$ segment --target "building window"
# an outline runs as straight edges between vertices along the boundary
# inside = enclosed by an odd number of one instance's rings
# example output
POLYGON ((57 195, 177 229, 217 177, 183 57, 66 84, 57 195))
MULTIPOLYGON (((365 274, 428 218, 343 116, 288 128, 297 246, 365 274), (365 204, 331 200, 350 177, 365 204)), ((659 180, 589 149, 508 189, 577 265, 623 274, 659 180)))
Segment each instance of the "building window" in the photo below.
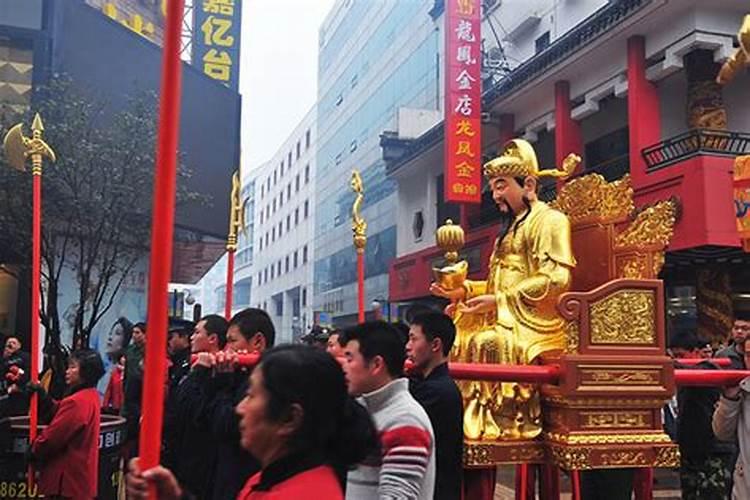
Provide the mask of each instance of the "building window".
POLYGON ((296 159, 299 159, 301 154, 301 142, 299 141, 297 141, 296 148, 296 159))
POLYGON ((260 271, 258 274, 258 282, 260 286, 262 283, 262 274, 260 271))
POLYGON ((262 309, 265 311, 267 311, 267 302, 265 301, 264 300, 262 309))
POLYGON ((275 307, 276 311, 276 316, 282 317, 283 313, 283 294, 278 300, 274 300, 275 307))
POLYGON ((340 92, 337 97, 335 103, 336 106, 339 106, 343 101, 343 96, 340 92))
POLYGON ((290 182, 287 187, 287 199, 290 200, 291 198, 291 182, 290 182))
POLYGON ((292 162, 292 153, 293 152, 289 151, 288 156, 288 162, 287 162, 289 167, 291 168, 292 162))
POLYGON ((288 254, 285 258, 285 272, 288 273, 290 269, 290 258, 288 254))
POLYGON ((305 287, 303 287, 302 290, 301 297, 302 307, 306 307, 307 301, 307 291, 305 287))
POLYGON ((270 216, 270 205, 267 205, 266 210, 266 219, 267 221, 270 216))
POLYGON ((264 214, 261 210, 260 217, 260 223, 262 226, 264 219, 264 214))
POLYGON ((283 176, 284 172, 284 164, 283 159, 280 163, 280 175, 283 176))
POLYGON ((270 233, 266 232, 265 237, 265 247, 268 247, 269 243, 269 234, 270 233))
POLYGON ((293 267, 296 269, 298 266, 298 252, 299 251, 295 250, 293 256, 293 267))
POLYGON ((290 231, 291 223, 291 214, 288 214, 286 220, 286 229, 288 233, 290 231))
POLYGON ((308 248, 306 244, 303 248, 303 252, 302 263, 305 264, 308 262, 308 248))
POLYGON ((271 271, 270 275, 271 279, 274 279, 275 277, 275 267, 273 264, 271 267, 271 271))
POLYGON ((277 275, 280 276, 281 276, 282 262, 280 259, 277 264, 277 275))
POLYGON ((309 215, 309 202, 307 199, 304 204, 304 216, 306 219, 309 215))
POLYGON ((310 177, 310 166, 309 164, 305 166, 305 182, 306 184, 309 183, 310 177))
POLYGON ((273 175, 273 185, 275 186, 277 183, 278 175, 278 171, 279 170, 275 169, 273 175))
POLYGON ((356 87, 358 82, 358 75, 356 74, 354 74, 351 79, 351 87, 352 89, 356 87))
POLYGON ((338 165, 342 162, 343 158, 343 155, 344 154, 340 153, 336 155, 335 160, 335 164, 338 165))
POLYGON ((267 282, 268 280, 268 268, 265 268, 264 271, 264 282, 267 282))
POLYGON ((276 205, 277 205, 275 196, 272 202, 272 213, 275 213, 276 211, 276 205))
POLYGON ((279 224, 279 230, 278 228, 279 237, 281 237, 283 225, 283 221, 280 221, 279 224))
POLYGON ((550 33, 548 30, 535 40, 535 52, 540 53, 550 45, 550 33))
POLYGON ((279 196, 280 200, 279 202, 279 206, 283 205, 284 196, 284 192, 282 191, 281 191, 279 196))
POLYGON ((306 149, 309 149, 311 142, 311 132, 309 129, 306 131, 305 138, 305 145, 306 149))
POLYGON ((260 251, 261 250, 263 249, 263 241, 261 237, 259 244, 260 251))
POLYGON ((265 190, 264 188, 265 186, 261 184, 261 199, 263 199, 265 190))
POLYGON ((270 174, 267 180, 267 184, 266 191, 270 191, 271 187, 271 177, 270 174))
POLYGON ((350 146, 350 152, 355 152, 358 146, 358 143, 356 139, 355 139, 351 141, 350 146))
POLYGON ((300 176, 301 175, 297 174, 295 180, 295 192, 299 192, 300 186, 300 176))
POLYGON ((299 208, 296 208, 295 211, 295 226, 299 224, 299 208))
POLYGON ((272 228, 272 235, 271 240, 274 241, 275 241, 276 233, 276 228, 274 225, 272 228))

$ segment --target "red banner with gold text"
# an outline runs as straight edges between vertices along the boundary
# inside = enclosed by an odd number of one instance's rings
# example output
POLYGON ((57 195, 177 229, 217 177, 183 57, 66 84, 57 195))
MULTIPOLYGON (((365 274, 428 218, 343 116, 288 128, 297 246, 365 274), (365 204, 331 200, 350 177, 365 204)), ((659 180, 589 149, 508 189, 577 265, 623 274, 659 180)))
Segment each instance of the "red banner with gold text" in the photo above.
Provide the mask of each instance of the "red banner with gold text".
POLYGON ((481 0, 446 0, 445 33, 445 175, 445 201, 479 203, 481 199, 481 85, 481 55, 480 10, 481 0))

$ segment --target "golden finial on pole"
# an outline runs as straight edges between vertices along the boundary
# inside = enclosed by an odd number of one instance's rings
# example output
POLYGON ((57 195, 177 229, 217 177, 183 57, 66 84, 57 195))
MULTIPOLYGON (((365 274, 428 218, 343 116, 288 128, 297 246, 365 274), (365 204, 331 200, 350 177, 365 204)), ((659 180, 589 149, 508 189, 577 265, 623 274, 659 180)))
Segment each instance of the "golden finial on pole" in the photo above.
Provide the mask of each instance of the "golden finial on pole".
POLYGON ((51 147, 42 139, 44 128, 40 115, 36 113, 32 125, 32 137, 27 137, 23 135, 23 124, 20 123, 12 127, 7 133, 4 139, 4 147, 6 156, 10 165, 20 171, 25 171, 25 165, 27 157, 32 159, 32 175, 41 175, 42 171, 42 163, 44 156, 53 162, 57 159, 51 147))
POLYGON ((241 195, 240 193, 241 187, 239 170, 232 175, 232 187, 230 197, 230 220, 227 241, 227 251, 235 251, 237 248, 237 242, 238 234, 243 225, 243 206, 241 202, 241 195))
POLYGON ((750 14, 745 16, 737 36, 739 44, 739 48, 725 61, 720 70, 716 80, 721 85, 725 85, 731 81, 742 69, 750 65, 750 14))
POLYGON ((366 232, 367 224, 361 215, 361 211, 364 195, 364 188, 362 179, 358 170, 353 170, 351 178, 350 185, 355 194, 355 200, 352 207, 352 228, 354 245, 358 253, 363 253, 366 245, 366 232))
POLYGON ((362 179, 358 171, 353 169, 351 177, 350 185, 355 194, 355 200, 352 207, 352 222, 353 240, 357 255, 358 295, 358 320, 361 324, 365 319, 364 302, 364 256, 366 241, 366 231, 367 225, 361 213, 364 196, 364 187, 362 179))

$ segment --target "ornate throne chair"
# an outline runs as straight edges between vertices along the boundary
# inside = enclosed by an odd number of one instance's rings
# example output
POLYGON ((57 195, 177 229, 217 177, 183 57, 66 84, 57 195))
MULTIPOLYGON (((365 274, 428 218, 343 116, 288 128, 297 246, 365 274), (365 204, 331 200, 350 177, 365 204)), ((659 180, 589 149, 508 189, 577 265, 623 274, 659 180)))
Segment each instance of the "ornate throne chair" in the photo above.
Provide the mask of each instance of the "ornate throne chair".
POLYGON ((656 278, 664 262, 664 251, 669 243, 678 214, 678 203, 669 199, 635 211, 629 176, 609 184, 597 173, 573 180, 565 185, 552 205, 567 214, 571 222, 573 246, 578 264, 573 275, 572 290, 561 297, 557 307, 569 326, 567 351, 558 356, 545 358, 542 362, 559 364, 562 376, 560 385, 543 385, 544 440, 549 459, 566 469, 676 466, 678 461, 677 449, 662 429, 661 408, 674 393, 673 366, 666 353, 663 283, 656 278))

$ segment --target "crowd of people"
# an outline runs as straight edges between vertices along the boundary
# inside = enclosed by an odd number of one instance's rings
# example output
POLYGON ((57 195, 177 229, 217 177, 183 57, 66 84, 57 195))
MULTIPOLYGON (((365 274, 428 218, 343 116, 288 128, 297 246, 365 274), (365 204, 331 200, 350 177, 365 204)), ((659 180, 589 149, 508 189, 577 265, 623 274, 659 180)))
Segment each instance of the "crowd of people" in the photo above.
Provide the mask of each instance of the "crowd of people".
MULTIPOLYGON (((31 393, 38 393, 40 421, 46 425, 26 455, 40 472, 39 491, 52 498, 95 498, 97 489, 98 439, 101 413, 118 414, 126 418, 128 439, 122 455, 128 468, 127 489, 129 498, 145 498, 148 483, 156 484, 160 498, 190 498, 209 499, 302 498, 314 487, 317 498, 459 498, 462 466, 461 396, 447 369, 447 358, 456 335, 452 320, 441 313, 427 312, 416 317, 409 328, 378 321, 363 323, 345 331, 318 329, 307 344, 275 345, 276 331, 266 311, 249 307, 228 320, 214 314, 194 323, 170 324, 167 349, 169 361, 160 467, 141 472, 137 458, 146 325, 121 319, 112 327, 106 351, 113 364, 103 399, 95 390, 105 367, 97 351, 82 349, 71 353, 65 375, 67 390, 59 401, 50 397, 44 386, 19 379, 9 383, 11 399, 26 397, 24 413, 31 393), (242 353, 260 353, 260 360, 253 370, 236 362, 242 353), (405 359, 411 359, 413 368, 407 379, 404 373, 405 359)), ((28 373, 28 355, 21 356, 15 338, 7 340, 23 373, 28 373)), ((11 357, 4 354, 5 367, 11 357)))
MULTIPOLYGON (((95 388, 105 372, 101 356, 92 349, 77 349, 69 357, 64 380, 67 389, 60 400, 53 399, 43 384, 28 382, 29 359, 17 337, 6 338, 0 368, 4 410, 25 413, 31 393, 38 395, 40 421, 46 424, 27 452, 27 458, 39 471, 39 490, 50 498, 94 498, 97 494, 97 469, 101 412, 126 417, 128 438, 123 454, 129 498, 146 498, 149 485, 154 485, 163 499, 297 499, 316 491, 316 498, 368 498, 457 499, 462 497, 462 398, 446 364, 457 333, 451 319, 439 312, 417 314, 407 326, 372 320, 343 331, 318 329, 306 338, 307 344, 276 345, 275 327, 265 311, 249 307, 227 321, 218 315, 170 324, 167 349, 169 360, 160 466, 142 471, 137 458, 146 324, 117 320, 107 354, 114 363, 103 400, 95 388), (240 354, 255 352, 261 355, 255 368, 237 363, 240 354), (403 373, 406 360, 411 371, 403 373)), ((678 443, 681 453, 680 476, 683 499, 750 498, 750 481, 743 472, 750 466, 750 382, 748 378, 735 387, 715 388, 683 387, 663 410, 665 430, 678 443)), ((679 368, 686 358, 705 358, 698 368, 719 369, 710 357, 730 358, 731 368, 744 370, 750 360, 750 349, 745 348, 750 332, 750 316, 739 314, 733 326, 731 344, 715 353, 691 331, 676 328, 670 335, 669 350, 679 368)))

